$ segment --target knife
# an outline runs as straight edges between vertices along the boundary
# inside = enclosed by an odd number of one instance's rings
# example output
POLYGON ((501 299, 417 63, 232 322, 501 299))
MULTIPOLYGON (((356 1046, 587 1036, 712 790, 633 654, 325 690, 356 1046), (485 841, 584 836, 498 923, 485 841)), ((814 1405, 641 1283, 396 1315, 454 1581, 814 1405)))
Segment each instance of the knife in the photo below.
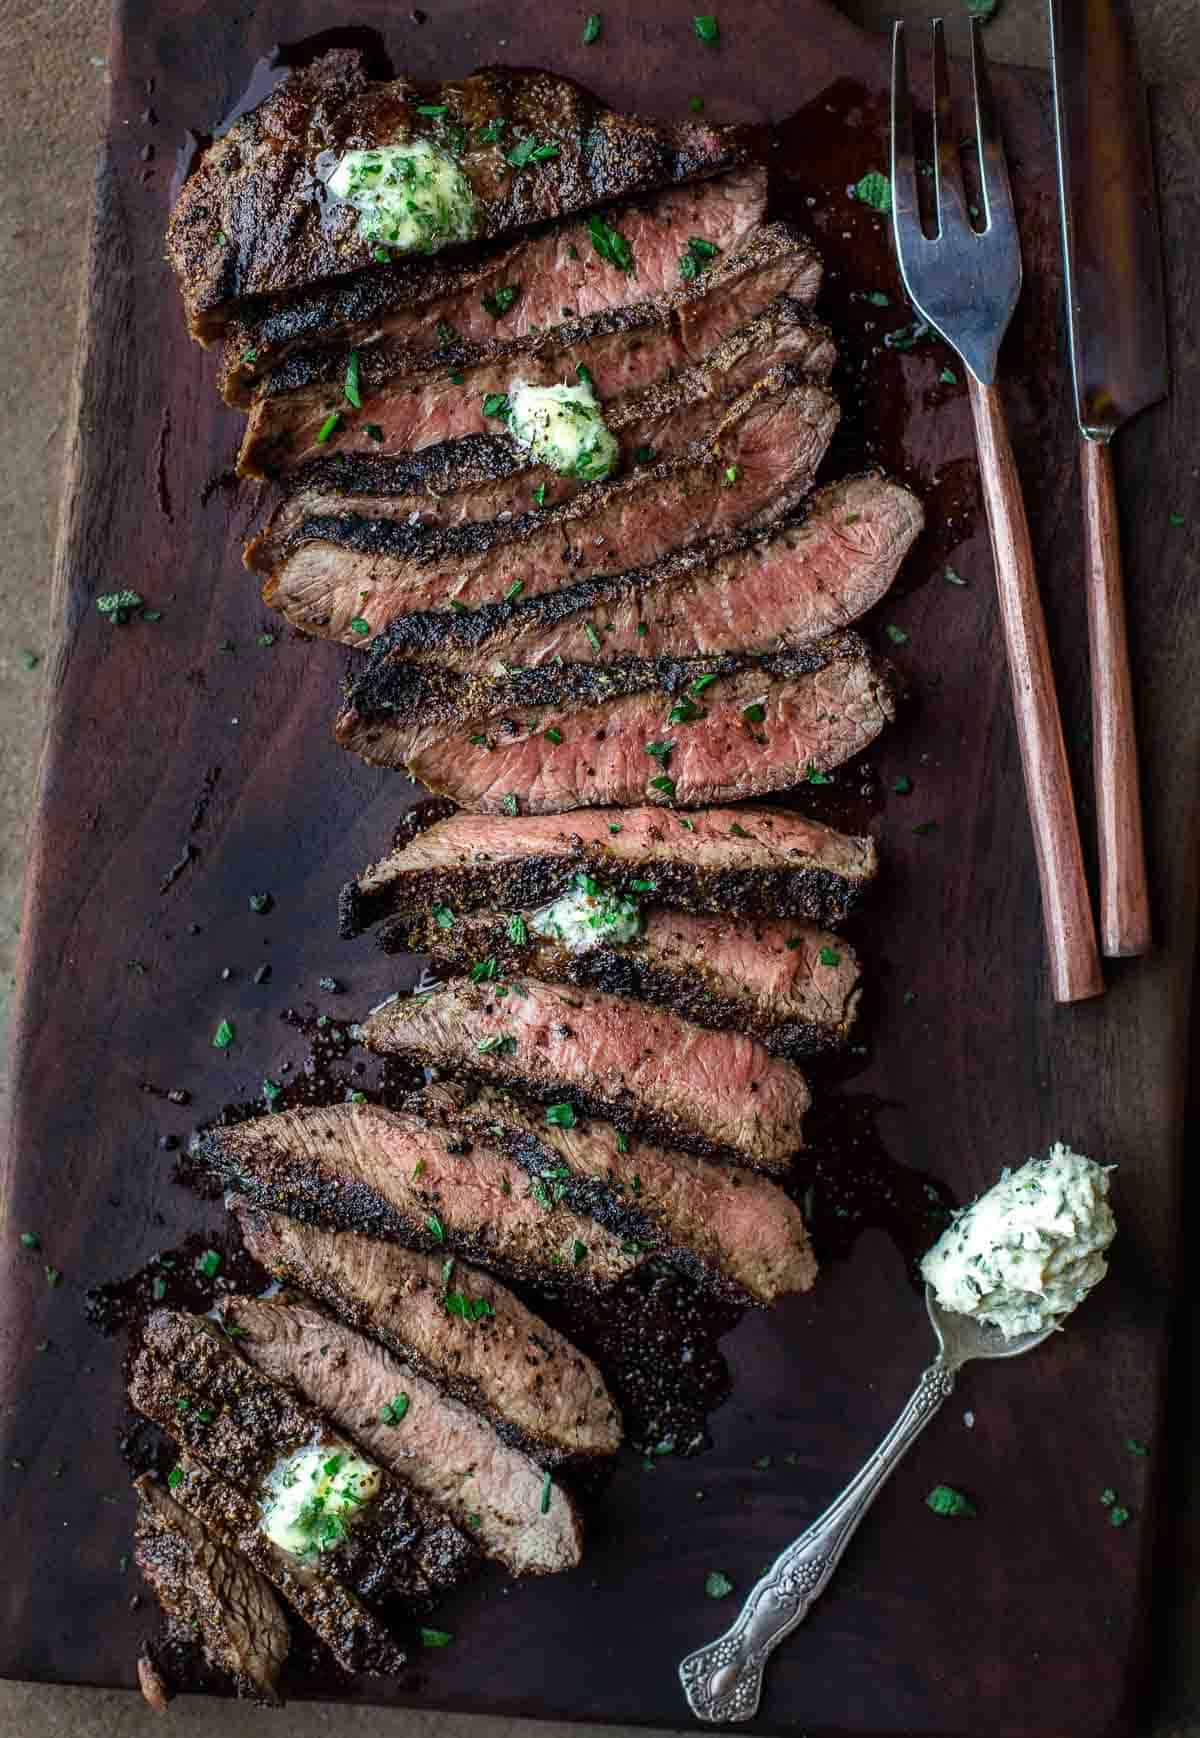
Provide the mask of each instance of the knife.
POLYGON ((1093 756, 1101 873, 1100 932, 1104 954, 1112 956, 1142 955, 1152 944, 1111 440, 1120 427, 1169 391, 1161 252, 1148 109, 1140 74, 1128 0, 1048 0, 1068 326, 1077 416, 1080 428, 1093 726, 1093 756))

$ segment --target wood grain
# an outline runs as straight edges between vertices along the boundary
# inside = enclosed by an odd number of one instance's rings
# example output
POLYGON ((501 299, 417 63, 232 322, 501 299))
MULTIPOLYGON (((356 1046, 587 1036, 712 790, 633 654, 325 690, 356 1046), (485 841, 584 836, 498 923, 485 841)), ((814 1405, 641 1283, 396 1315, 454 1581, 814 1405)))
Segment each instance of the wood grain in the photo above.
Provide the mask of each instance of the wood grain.
POLYGON ((980 383, 968 369, 967 380, 975 426, 984 502, 991 536, 1000 612, 1028 810, 1034 837, 1048 954, 1051 993, 1057 1003, 1070 1003, 1103 994, 1104 989, 1055 680, 1024 500, 999 388, 980 383))
POLYGON ((1115 478, 1110 447, 1105 440, 1082 439, 1080 450, 1092 698, 1093 772, 1096 797, 1100 888, 1100 937, 1106 956, 1131 957, 1145 954, 1152 945, 1136 733, 1135 704, 1130 667, 1115 478))
MULTIPOLYGON (((1192 448, 1200 410, 1194 246, 1200 223, 1197 90, 1181 89, 1156 112, 1177 372, 1174 400, 1131 426, 1117 451, 1157 952, 1113 967, 1107 996, 1063 1010, 1048 998, 1038 896, 964 391, 939 385, 940 352, 883 348, 879 337, 908 320, 880 218, 846 198, 846 187, 885 161, 887 50, 814 0, 751 0, 723 19, 718 50, 694 42, 688 16, 624 0, 605 6, 602 45, 585 49, 572 11, 448 0, 419 25, 387 0, 361 0, 355 20, 379 26, 395 63, 429 80, 499 59, 573 72, 610 101, 673 117, 697 94, 713 118, 782 122, 774 194, 809 225, 830 265, 823 313, 856 360, 839 381, 847 416, 833 466, 878 457, 923 491, 932 527, 880 617, 909 635, 891 651, 915 699, 873 759, 887 801, 876 822, 889 874, 852 937, 869 963, 877 1007, 847 1099, 872 1111, 893 1157, 944 1176, 963 1199, 1057 1136, 1113 1161, 1121 1232, 1112 1276, 1074 1326, 1034 1359, 967 1373, 955 1408, 902 1466, 844 1561, 835 1592, 775 1658, 758 1730, 1102 1738, 1128 1727, 1145 1650, 1158 1466, 1126 1456, 1125 1436, 1156 1438, 1177 1251, 1184 1061, 1195 923, 1200 671, 1192 564, 1200 505, 1192 448), (980 1511, 969 1532, 931 1518, 922 1497, 938 1481, 968 1489, 980 1511), (1096 1494, 1114 1483, 1135 1513, 1124 1532, 1106 1525, 1096 1494)), ((26 1679, 130 1686, 147 1612, 134 1612, 120 1353, 84 1319, 86 1291, 192 1236, 224 1237, 224 1212, 176 1184, 169 1141, 305 1058, 285 1007, 358 1015, 403 981, 403 965, 334 935, 337 886, 381 850, 413 790, 395 776, 358 766, 329 740, 343 655, 277 630, 237 559, 257 501, 222 487, 241 423, 214 394, 211 361, 188 343, 161 251, 174 147, 232 105, 258 55, 330 22, 318 0, 261 0, 252 13, 210 0, 124 0, 111 59, 113 110, 99 182, 69 487, 56 581, 61 628, 23 923, 0 1271, 0 1468, 8 1521, 0 1604, 0 1673, 26 1679), (96 595, 135 584, 164 619, 112 629, 95 612, 96 595), (238 1029, 229 1052, 210 1042, 222 1016, 238 1029), (247 898, 268 888, 275 908, 257 916, 247 898)), ((489 1577, 444 1613, 457 1642, 400 1685, 354 1685, 347 1694, 427 1707, 679 1727, 676 1661, 714 1629, 704 1575, 721 1568, 740 1589, 824 1506, 886 1428, 929 1352, 922 1310, 890 1245, 870 1235, 805 1298, 746 1320, 727 1344, 738 1386, 700 1460, 626 1461, 601 1502, 580 1574, 505 1591, 489 1577)), ((1003 365, 1085 839, 1093 837, 1085 612, 1074 421, 1058 346, 1058 230, 1047 90, 1038 80, 996 71, 996 93, 1014 176, 1028 279, 1003 365)))

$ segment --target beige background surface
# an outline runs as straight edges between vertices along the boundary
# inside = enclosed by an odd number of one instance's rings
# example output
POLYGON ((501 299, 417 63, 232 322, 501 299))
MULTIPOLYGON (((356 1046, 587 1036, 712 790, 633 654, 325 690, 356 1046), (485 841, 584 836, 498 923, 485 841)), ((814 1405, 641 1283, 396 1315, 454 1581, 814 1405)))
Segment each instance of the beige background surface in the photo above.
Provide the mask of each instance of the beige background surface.
MULTIPOLYGON (((0 843, 0 1047, 6 1036, 27 827, 42 723, 44 658, 52 632, 47 607, 67 400, 96 147, 107 106, 108 0, 0 0, 0 272, 5 290, 0 324, 0 843)), ((1200 1508, 1194 1493, 1200 1466, 1200 1429, 1190 1389, 1198 1335, 1194 1309, 1181 1322, 1172 1405, 1170 1505, 1174 1541, 1162 1565, 1155 1623, 1157 1660, 1147 1699, 1145 1729, 1160 1738, 1200 1738, 1200 1508)), ((134 1695, 0 1683, 0 1734, 5 1738, 133 1738, 150 1730, 153 1718, 134 1695)), ((284 1717, 293 1738, 371 1735, 375 1738, 540 1738, 546 1728, 520 1722, 294 1705, 284 1717)), ((1200 0, 1134 0, 1146 76, 1156 82, 1194 73, 1200 61, 1200 0)), ((987 32, 995 58, 1043 65, 1046 47, 1042 0, 1006 0, 987 32)), ((238 1738, 270 1718, 250 1709, 186 1698, 175 1704, 171 1717, 178 1730, 238 1738)), ((895 9, 883 0, 845 0, 845 10, 871 28, 883 28, 895 9)), ((926 17, 941 9, 932 0, 908 0, 906 17, 926 17)), ((330 4, 331 22, 354 11, 330 4)))

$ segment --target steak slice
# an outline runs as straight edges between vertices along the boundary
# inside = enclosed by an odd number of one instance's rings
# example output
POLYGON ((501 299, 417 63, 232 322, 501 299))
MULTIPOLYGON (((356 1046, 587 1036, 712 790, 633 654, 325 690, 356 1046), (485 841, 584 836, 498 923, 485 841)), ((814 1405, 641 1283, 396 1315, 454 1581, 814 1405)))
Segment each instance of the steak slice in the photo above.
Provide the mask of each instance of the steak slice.
MULTIPOLYGON (((176 1440, 184 1450, 257 1502, 265 1493, 271 1475, 291 1454, 318 1445, 332 1456, 353 1453, 352 1445, 312 1409, 254 1371, 209 1319, 162 1309, 152 1312, 130 1367, 129 1393, 135 1407, 176 1440)), ((457 1584, 474 1563, 474 1550, 466 1538, 419 1493, 385 1471, 377 1494, 366 1503, 333 1549, 322 1554, 320 1561, 356 1592, 370 1599, 394 1592, 418 1601, 457 1584)))
POLYGON ((419 1118, 366 1103, 344 1103, 329 1108, 291 1111, 211 1130, 195 1146, 196 1159, 226 1184, 259 1206, 312 1222, 402 1242, 420 1251, 476 1261, 520 1281, 588 1290, 608 1287, 640 1265, 638 1256, 624 1251, 619 1240, 558 1204, 549 1211, 521 1188, 505 1155, 478 1142, 469 1150, 419 1118))
POLYGON ((886 592, 923 525, 922 505, 909 491, 874 472, 828 484, 808 498, 801 522, 673 552, 657 563, 612 578, 588 579, 544 596, 486 605, 463 615, 440 611, 401 618, 374 641, 368 666, 349 686, 352 700, 362 691, 389 701, 394 659, 465 671, 494 672, 502 663, 529 669, 561 661, 675 658, 736 651, 757 654, 804 647, 827 633, 844 628, 875 605, 886 592))
POLYGON ((396 1674, 405 1663, 405 1656, 384 1624, 325 1564, 319 1569, 277 1546, 261 1529, 259 1505, 234 1484, 218 1476, 197 1459, 184 1454, 175 1470, 171 1493, 176 1503, 223 1545, 245 1558, 281 1595, 330 1650, 341 1666, 350 1673, 396 1674))
POLYGON ((857 635, 848 632, 799 651, 746 662, 703 689, 703 704, 688 700, 697 679, 712 674, 710 661, 627 663, 613 666, 564 666, 558 673, 565 698, 548 712, 544 704, 512 706, 475 701, 445 718, 431 703, 424 725, 344 711, 337 723, 336 739, 372 764, 406 767, 411 777, 466 809, 487 813, 547 813, 600 804, 709 804, 775 793, 841 764, 868 746, 895 716, 890 676, 857 635), (586 689, 620 696, 575 701, 577 675, 586 689), (679 724, 681 705, 692 707, 679 724))
POLYGON ((744 527, 769 524, 795 506, 807 491, 838 421, 838 403, 826 389, 806 384, 794 364, 772 369, 732 405, 710 440, 684 456, 583 487, 568 501, 506 520, 432 528, 340 513, 304 521, 264 585, 263 599, 304 631, 358 645, 398 617, 414 612, 467 609, 518 595, 530 598, 584 578, 618 573, 659 559, 673 549, 744 527))
MULTIPOLYGON (((247 404, 262 393, 279 392, 326 378, 345 367, 345 346, 354 345, 364 352, 382 344, 391 352, 392 371, 406 371, 436 354, 455 367, 473 347, 539 336, 563 324, 659 301, 682 310, 703 291, 702 281, 681 279, 680 261, 692 237, 699 236, 720 248, 725 259, 760 229, 766 201, 766 176, 760 168, 748 167, 708 180, 674 188, 616 211, 609 221, 629 243, 638 267, 630 274, 595 250, 586 219, 563 223, 519 243, 482 249, 475 257, 408 260, 398 257, 387 272, 365 270, 321 288, 265 303, 227 326, 218 381, 228 402, 247 404), (495 293, 515 288, 519 294, 505 311, 497 302, 495 293)), ((808 247, 808 264, 809 301, 814 298, 821 265, 808 247)), ((704 277, 725 265, 722 258, 704 277)))
POLYGON ((783 1171, 802 1142, 801 1122, 811 1100, 803 1074, 742 1034, 705 1031, 669 1013, 600 992, 523 981, 501 999, 494 984, 456 980, 425 999, 398 998, 370 1015, 363 1028, 367 1047, 384 1055, 403 1056, 450 1076, 513 1089, 540 1103, 563 1103, 576 1113, 607 1118, 623 1130, 699 1154, 743 1161, 762 1170, 783 1171))
POLYGON ((349 146, 367 148, 415 138, 453 152, 474 199, 473 236, 480 241, 509 235, 545 221, 730 167, 736 157, 731 134, 699 121, 667 126, 613 113, 571 80, 544 72, 490 68, 459 81, 419 89, 406 78, 370 84, 361 53, 337 49, 294 73, 260 105, 239 119, 206 149, 171 211, 166 252, 178 279, 192 334, 203 341, 217 335, 244 298, 292 292, 372 266, 376 246, 359 233, 357 211, 326 196, 320 170, 349 146), (513 172, 507 156, 523 137, 532 136, 556 153, 513 172))
MULTIPOLYGON (((378 520, 444 525, 500 519, 569 499, 584 486, 579 480, 531 463, 527 452, 508 434, 469 434, 397 458, 338 455, 308 465, 298 473, 293 491, 277 506, 266 527, 245 546, 244 561, 249 568, 268 573, 286 557, 289 541, 307 521, 347 513, 378 520)), ((776 364, 792 363, 812 382, 827 383, 836 355, 828 329, 812 321, 790 298, 780 298, 763 313, 727 337, 697 365, 673 371, 642 388, 605 400, 605 422, 619 443, 624 469, 675 457, 715 432, 730 405, 776 364)))
MULTIPOLYGON (((239 1331, 239 1350, 260 1373, 293 1389, 347 1434, 374 1463, 389 1468, 445 1511, 474 1539, 483 1553, 504 1563, 514 1575, 543 1575, 575 1567, 581 1559, 583 1536, 580 1518, 571 1498, 522 1452, 502 1442, 493 1429, 459 1400, 447 1396, 413 1367, 305 1302, 234 1298, 223 1305, 223 1318, 239 1331), (400 1425, 391 1422, 391 1402, 402 1393, 409 1401, 400 1425)), ((463 1297, 450 1274, 446 1296, 463 1297)))
POLYGON ((840 921, 855 907, 878 871, 874 839, 844 835, 789 809, 765 807, 709 810, 692 814, 690 832, 660 808, 627 809, 618 819, 606 811, 577 812, 568 817, 496 818, 456 813, 403 842, 343 889, 339 903, 340 932, 349 939, 385 917, 437 904, 450 907, 455 914, 489 908, 512 912, 535 909, 569 890, 580 872, 600 877, 614 891, 633 896, 649 895, 679 911, 801 918, 823 923, 840 921))
POLYGON ((499 1434, 548 1464, 614 1454, 621 1441, 621 1419, 595 1364, 490 1275, 460 1262, 455 1269, 455 1288, 489 1307, 473 1322, 445 1308, 444 1260, 349 1232, 331 1231, 255 1207, 242 1196, 227 1199, 251 1255, 276 1277, 299 1286, 491 1421, 499 1434))
POLYGON ((594 942, 582 951, 535 931, 536 912, 523 911, 515 931, 510 914, 495 911, 455 914, 449 928, 444 921, 446 906, 438 905, 439 921, 426 905, 389 920, 378 937, 384 951, 430 955, 440 964, 497 978, 527 972, 545 982, 571 983, 658 1004, 701 1026, 745 1032, 775 1054, 797 1059, 837 1048, 847 1043, 861 997, 861 975, 857 955, 839 936, 796 920, 698 915, 655 905, 643 911, 641 932, 629 944, 610 944, 598 929, 594 942))
POLYGON ((488 395, 504 393, 515 375, 543 386, 574 377, 578 367, 587 367, 605 397, 647 386, 662 375, 695 364, 718 343, 785 293, 801 307, 810 308, 820 281, 820 265, 808 244, 786 224, 758 230, 701 276, 637 302, 548 325, 535 332, 468 342, 449 334, 438 351, 414 353, 410 345, 390 341, 357 353, 359 407, 352 409, 345 395, 348 355, 342 348, 301 355, 277 372, 251 409, 239 456, 241 475, 282 477, 329 453, 396 454, 496 427, 482 412, 488 395))
POLYGON ((465 1129, 484 1128, 519 1165, 579 1211, 592 1216, 622 1236, 652 1249, 706 1284, 766 1306, 787 1293, 809 1290, 818 1268, 800 1210, 777 1185, 747 1168, 714 1164, 686 1153, 667 1150, 644 1141, 624 1139, 609 1123, 577 1120, 572 1127, 548 1126, 504 1094, 485 1091, 454 1119, 465 1129))
POLYGON ((238 1693, 270 1707, 283 1705, 278 1682, 290 1650, 290 1633, 286 1617, 268 1580, 247 1560, 213 1535, 199 1520, 179 1504, 156 1477, 145 1473, 134 1482, 138 1497, 134 1558, 165 1612, 190 1636, 197 1636, 207 1664, 230 1677, 238 1693))

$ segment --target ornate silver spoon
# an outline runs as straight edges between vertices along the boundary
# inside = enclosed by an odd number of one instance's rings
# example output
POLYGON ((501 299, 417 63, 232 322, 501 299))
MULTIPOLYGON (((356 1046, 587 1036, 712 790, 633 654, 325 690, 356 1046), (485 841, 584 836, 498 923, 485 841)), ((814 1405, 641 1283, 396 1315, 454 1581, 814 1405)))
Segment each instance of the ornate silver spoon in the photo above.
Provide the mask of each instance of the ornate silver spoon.
POLYGON ((957 1371, 971 1359, 1009 1358, 1029 1351, 1046 1339, 1058 1323, 1036 1332, 1006 1340, 997 1328, 982 1325, 970 1317, 941 1309, 928 1285, 925 1300, 938 1345, 938 1356, 922 1376, 897 1421, 855 1478, 801 1537, 788 1547, 750 1592, 736 1621, 718 1640, 686 1656, 678 1671, 692 1713, 702 1720, 717 1723, 750 1720, 758 1708, 765 1665, 770 1652, 803 1620, 832 1577, 848 1542, 886 1479, 954 1388, 957 1371))

